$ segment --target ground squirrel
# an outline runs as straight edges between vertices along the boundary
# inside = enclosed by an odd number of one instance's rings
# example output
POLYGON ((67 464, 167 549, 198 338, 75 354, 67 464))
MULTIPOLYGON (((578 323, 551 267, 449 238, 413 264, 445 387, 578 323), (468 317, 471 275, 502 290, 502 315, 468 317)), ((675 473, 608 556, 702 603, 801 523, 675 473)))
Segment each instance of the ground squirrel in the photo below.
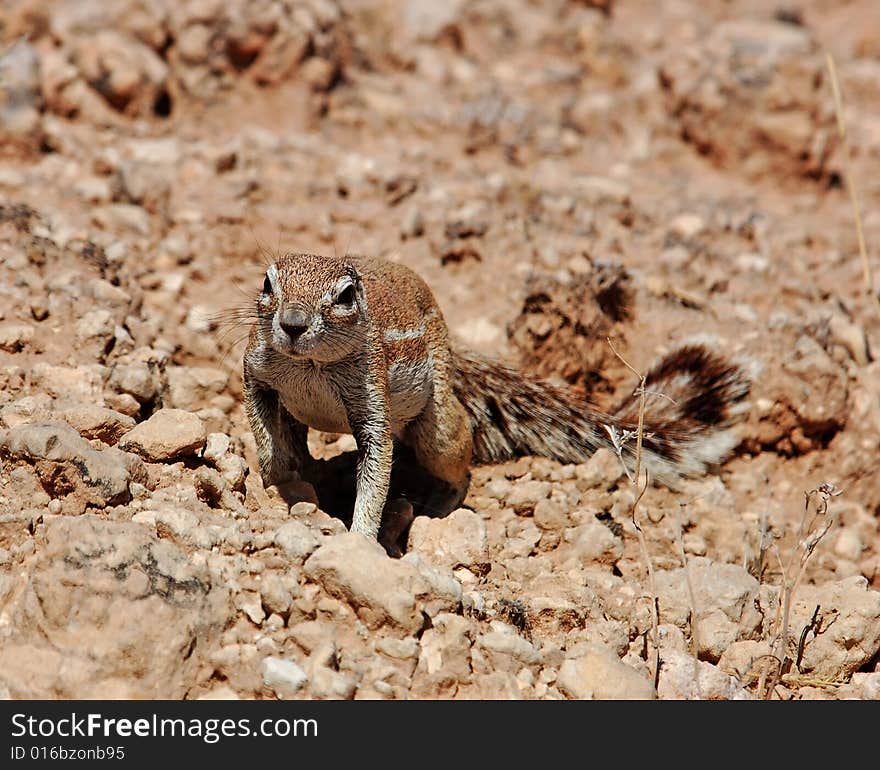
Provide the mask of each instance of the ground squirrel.
MULTIPOLYGON (((307 428, 353 434, 358 448, 356 494, 351 529, 376 539, 388 494, 394 437, 410 448, 419 464, 442 483, 448 509, 458 505, 466 495, 471 464, 498 461, 524 455, 542 455, 567 463, 584 462, 598 447, 614 447, 626 463, 634 463, 637 401, 629 398, 614 414, 601 414, 571 392, 545 381, 528 378, 510 367, 451 347, 447 327, 430 289, 418 275, 403 265, 367 257, 332 258, 292 252, 277 260, 266 272, 244 358, 245 407, 255 439, 263 484, 278 484, 307 471, 312 460, 307 447, 307 428)), ((702 344, 687 344, 672 351, 647 373, 646 389, 666 396, 650 400, 643 427, 642 462, 653 478, 670 484, 681 476, 694 476, 723 459, 738 442, 731 427, 745 408, 751 380, 744 369, 702 344)))

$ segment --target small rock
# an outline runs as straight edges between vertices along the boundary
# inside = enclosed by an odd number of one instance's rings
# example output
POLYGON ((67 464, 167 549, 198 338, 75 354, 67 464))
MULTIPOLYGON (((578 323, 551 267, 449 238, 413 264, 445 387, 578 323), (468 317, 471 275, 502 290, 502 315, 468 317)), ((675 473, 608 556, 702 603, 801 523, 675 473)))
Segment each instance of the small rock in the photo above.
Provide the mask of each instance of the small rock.
MULTIPOLYGON (((738 255, 734 260, 738 268, 743 271, 749 271, 757 273, 765 273, 769 270, 770 264, 769 260, 759 253, 747 252, 738 255)), ((686 255, 689 252, 685 251, 686 255)))
POLYGON ((240 593, 236 600, 236 606, 255 624, 259 626, 262 623, 266 616, 262 606, 260 595, 254 592, 249 591, 240 593))
POLYGON ((473 237, 481 237, 488 231, 489 225, 485 206, 481 203, 470 203, 451 214, 445 226, 446 237, 450 239, 463 239, 473 237))
POLYGON ((762 617, 755 607, 759 584, 744 568, 736 565, 716 563, 704 557, 689 558, 688 568, 696 606, 692 608, 684 568, 656 573, 656 586, 662 623, 672 623, 682 628, 688 627, 691 608, 697 613, 699 632, 699 655, 716 662, 723 649, 738 638, 755 632, 761 627, 762 617), (705 618, 706 628, 702 628, 705 618))
POLYGON ((169 177, 174 173, 172 168, 159 164, 155 161, 137 161, 127 160, 121 164, 119 172, 119 181, 123 199, 142 207, 147 211, 154 213, 162 214, 166 211, 171 187, 169 177))
POLYGON ((71 401, 93 403, 101 401, 102 375, 103 367, 92 367, 88 366, 70 367, 52 365, 43 362, 35 363, 31 371, 32 385, 61 401, 67 400, 71 401))
POLYGON ((419 641, 414 638, 399 639, 392 637, 380 637, 375 644, 376 651, 396 659, 404 660, 417 658, 419 654, 419 641))
POLYGON ((129 363, 119 363, 113 367, 108 382, 108 386, 118 393, 126 393, 133 396, 142 403, 149 401, 156 396, 158 388, 157 378, 148 363, 141 361, 136 361, 129 363))
POLYGON ((725 651, 739 636, 740 631, 738 623, 731 620, 720 609, 714 609, 705 614, 700 613, 698 617, 697 648, 700 658, 714 663, 718 661, 725 651))
POLYGON ((46 394, 38 394, 34 396, 26 396, 0 407, 0 424, 12 428, 19 427, 27 423, 50 420, 52 416, 52 399, 46 394))
MULTIPOLYGON (((861 682, 862 695, 865 699, 872 700, 880 700, 880 672, 876 672, 863 675, 861 682)), ((854 681, 858 674, 854 674, 854 681)))
POLYGON ((35 335, 34 327, 29 324, 17 322, 4 322, 0 324, 0 349, 12 353, 20 352, 32 343, 35 335))
MULTIPOLYGON (((285 80, 294 69, 307 55, 311 46, 312 36, 308 30, 299 24, 281 23, 275 33, 264 48, 251 69, 255 81, 261 85, 276 84, 285 80)), ((309 26, 314 25, 313 21, 309 18, 309 26)))
POLYGON ((625 205, 629 203, 630 195, 630 187, 624 182, 614 178, 595 176, 582 176, 576 178, 576 191, 586 205, 595 206, 605 203, 614 203, 620 205, 625 205))
POLYGON ((193 482, 198 498, 213 508, 221 508, 237 516, 247 516, 247 511, 242 503, 232 492, 223 476, 213 468, 202 466, 197 469, 193 482))
POLYGON ((538 666, 541 662, 541 656, 538 650, 527 640, 515 632, 510 626, 505 630, 495 630, 478 636, 475 642, 475 648, 483 652, 490 668, 477 671, 481 673, 498 670, 516 673, 524 666, 538 666))
POLYGON ((596 562, 611 564, 620 559, 623 554, 623 540, 614 534, 608 526, 595 520, 565 531, 564 538, 576 559, 581 563, 596 562))
POLYGON ((274 657, 268 657, 263 660, 262 667, 262 675, 264 684, 274 690, 279 697, 288 697, 294 694, 304 686, 309 679, 306 673, 295 661, 274 657))
POLYGON ((205 334, 214 331, 218 323, 213 318, 213 312, 211 308, 205 305, 194 305, 188 312, 184 321, 184 324, 187 329, 197 334, 205 334))
POLYGON ((299 73, 302 78, 309 86, 313 91, 326 91, 331 88, 337 76, 338 72, 337 66, 332 62, 322 57, 310 57, 301 64, 299 73))
POLYGON ((109 205, 94 206, 91 210, 92 219, 97 226, 106 231, 126 234, 126 236, 134 235, 144 237, 150 236, 152 229, 152 222, 150 214, 142 207, 127 203, 114 203, 109 205))
POLYGON ((533 630, 538 630, 543 634, 548 635, 555 634, 564 635, 574 629, 583 628, 585 623, 585 609, 574 602, 558 596, 541 596, 528 597, 528 615, 530 626, 533 630))
POLYGON ((450 0, 441 3, 427 2, 420 0, 408 0, 403 9, 403 26, 408 36, 416 40, 427 41, 433 41, 444 32, 460 22, 461 15, 465 4, 463 0, 450 0))
POLYGON ((157 510, 151 511, 156 528, 165 536, 172 536, 175 540, 193 544, 203 548, 211 548, 217 541, 216 533, 207 528, 202 527, 199 516, 187 508, 167 504, 158 506, 157 510))
POLYGON ((490 565, 487 531, 481 516, 468 509, 460 508, 444 518, 433 518, 421 516, 415 518, 410 529, 407 550, 421 554, 432 562, 454 569, 464 566, 478 575, 484 575, 489 571, 490 565))
POLYGON ((413 690, 418 693, 423 693, 427 696, 437 695, 444 691, 469 681, 472 675, 471 664, 471 649, 474 630, 471 622, 461 616, 442 612, 433 619, 433 627, 426 630, 421 636, 418 663, 413 679, 413 690))
POLYGON ((406 239, 417 238, 423 235, 425 229, 424 218, 420 210, 415 207, 410 207, 404 214, 400 226, 400 233, 402 238, 406 239))
POLYGON ((571 524, 567 511, 561 504, 551 499, 545 499, 537 502, 534 509, 533 515, 535 524, 542 530, 556 531, 560 531, 571 524))
POLYGON ((769 674, 778 668, 778 664, 772 656, 772 649, 770 643, 766 641, 750 640, 742 640, 731 643, 719 658, 717 666, 720 670, 733 677, 744 685, 748 685, 758 680, 761 674, 769 674))
POLYGON ((505 500, 512 489, 512 483, 506 479, 500 478, 496 478, 489 481, 485 486, 485 494, 489 497, 498 500, 505 500))
POLYGON ((549 498, 552 488, 551 483, 546 481, 527 480, 514 482, 511 490, 507 497, 507 503, 520 515, 532 512, 537 502, 549 498))
POLYGON ((454 331, 460 338, 468 340, 470 345, 489 348, 499 345, 504 337, 504 333, 501 327, 484 317, 462 320, 454 325, 454 331))
POLYGON ((63 410, 57 415, 62 419, 77 430, 81 435, 88 439, 98 439, 108 444, 115 444, 121 436, 134 427, 136 421, 131 417, 111 409, 94 405, 78 405, 63 410))
POLYGON ((423 613, 432 618, 440 612, 455 610, 461 605, 462 591, 461 585, 448 568, 439 568, 427 563, 416 553, 406 553, 399 562, 414 566, 423 582, 420 588, 420 608, 423 613))
POLYGON ((43 105, 40 87, 40 57, 36 49, 23 37, 0 53, 0 82, 4 83, 0 96, 0 139, 22 145, 27 149, 37 149, 42 138, 40 109, 43 105))
POLYGON ((303 560, 309 557, 318 547, 319 541, 312 529, 301 521, 291 520, 282 525, 276 532, 274 539, 275 544, 280 548, 292 559, 303 560))
POLYGON ((708 547, 704 538, 692 532, 684 534, 682 538, 683 547, 686 553, 695 556, 706 556, 708 547))
POLYGON ((214 432, 207 435, 205 446, 202 457, 216 467, 225 454, 228 452, 231 446, 231 438, 225 433, 214 432))
POLYGON ((607 490, 611 488, 623 474, 623 469, 619 458, 612 449, 600 448, 583 464, 576 466, 576 478, 585 484, 586 488, 598 488, 607 490))
POLYGON ((336 671, 326 666, 314 666, 310 679, 310 689, 312 697, 316 699, 349 700, 353 698, 357 688, 357 682, 354 677, 346 673, 336 671))
POLYGON ((163 408, 154 413, 148 420, 139 424, 120 439, 118 445, 121 449, 133 451, 150 461, 170 461, 182 456, 195 454, 205 445, 206 431, 200 418, 194 414, 177 409, 163 408))
POLYGON ((791 629, 801 629, 809 625, 816 607, 821 608, 817 619, 821 632, 816 635, 808 633, 800 668, 801 672, 832 680, 846 679, 875 657, 880 649, 880 592, 868 589, 867 579, 860 575, 820 585, 801 585, 795 593, 792 604, 790 625, 791 629))
POLYGON ((103 309, 97 309, 86 312, 75 324, 75 333, 78 340, 83 341, 95 339, 104 344, 114 336, 115 322, 111 313, 103 309))
POLYGON ((126 416, 133 418, 140 413, 141 405, 133 396, 127 393, 111 393, 106 396, 105 400, 108 406, 114 410, 126 416))
POLYGON ((58 486, 62 495, 70 491, 67 487, 69 482, 79 479, 78 490, 87 502, 101 506, 125 502, 129 497, 129 480, 145 479, 145 472, 139 459, 115 448, 97 450, 68 425, 63 423, 34 423, 0 433, 0 446, 7 450, 12 457, 24 458, 35 463, 38 474, 47 488, 58 486))
POLYGON ((665 649, 675 649, 684 652, 688 651, 688 643, 682 630, 672 624, 658 624, 658 640, 661 651, 665 649))
POLYGON ((180 700, 210 669, 209 655, 230 619, 228 589, 211 576, 207 566, 140 524, 127 521, 109 521, 88 513, 77 516, 49 517, 38 530, 40 546, 28 569, 17 576, 21 586, 16 598, 6 601, 5 610, 13 620, 0 647, 0 688, 7 686, 15 698, 55 697, 98 699, 106 697, 180 700))
POLYGON ((311 655, 328 646, 335 647, 335 640, 336 630, 332 623, 326 620, 314 620, 297 623, 290 629, 291 637, 307 654, 311 655))
POLYGON ((154 107, 165 87, 168 70, 167 65, 152 49, 133 37, 121 31, 105 28, 90 36, 78 37, 74 53, 74 58, 79 70, 92 87, 102 95, 113 108, 131 115, 152 116, 154 107))
POLYGON ((233 454, 227 454, 221 458, 218 464, 218 468, 223 478, 232 489, 239 492, 245 492, 245 482, 248 469, 247 462, 243 457, 233 454))
POLYGON ((193 411, 209 404, 210 400, 226 391, 229 376, 221 370, 202 367, 169 367, 166 371, 168 384, 168 389, 166 405, 175 408, 193 411))
POLYGON ((0 169, 0 187, 5 187, 15 189, 23 186, 26 182, 26 176, 18 171, 10 168, 0 169))
POLYGON ((288 614, 294 595, 287 581, 278 574, 270 574, 263 577, 260 586, 260 594, 263 606, 270 612, 284 616, 288 614))
POLYGON ((210 52, 210 45, 214 32, 209 26, 201 24, 191 24, 183 29, 178 35, 175 48, 183 61, 189 64, 200 64, 208 59, 210 52))
POLYGON ((689 700, 693 699, 714 700, 752 700, 750 693, 741 687, 736 679, 726 674, 719 668, 709 663, 697 660, 686 653, 671 648, 663 651, 657 692, 662 700, 689 700))
POLYGON ((570 698, 585 699, 610 699, 621 700, 652 699, 656 698, 656 693, 651 682, 639 672, 623 663, 611 649, 599 645, 586 645, 582 655, 578 658, 565 660, 560 668, 556 683, 559 690, 570 698))
POLYGON ((851 561, 858 561, 861 557, 863 549, 863 542, 857 531, 853 528, 845 527, 840 530, 834 544, 834 553, 844 559, 851 561))
POLYGON ((358 616, 368 627, 375 628, 389 622, 412 633, 421 629, 423 622, 420 606, 422 598, 430 598, 430 587, 414 566, 406 561, 389 559, 380 545, 356 533, 348 532, 328 538, 305 562, 304 571, 310 579, 320 584, 333 595, 349 603, 357 612, 358 616))
POLYGON ((841 314, 835 312, 829 320, 829 330, 833 339, 846 349, 855 363, 861 366, 866 366, 870 361, 867 342, 864 330, 841 314))
POLYGON ((205 700, 209 701, 216 700, 226 701, 231 700, 240 700, 238 693, 226 684, 221 684, 214 687, 198 697, 197 700, 205 700))
POLYGON ((99 176, 87 176, 77 182, 73 187, 77 195, 84 199, 89 203, 109 203, 113 198, 113 189, 110 185, 109 181, 99 176))
POLYGON ((527 557, 533 554, 538 543, 542 537, 542 533, 532 521, 527 520, 521 523, 517 522, 511 525, 508 535, 503 544, 502 553, 513 557, 527 557))
POLYGON ((36 297, 31 300, 30 304, 31 316, 38 321, 42 321, 49 317, 50 309, 46 297, 36 297))
POLYGON ((684 213, 674 218, 670 223, 670 231, 682 239, 690 239, 703 232, 706 226, 704 220, 699 215, 688 213, 684 213))

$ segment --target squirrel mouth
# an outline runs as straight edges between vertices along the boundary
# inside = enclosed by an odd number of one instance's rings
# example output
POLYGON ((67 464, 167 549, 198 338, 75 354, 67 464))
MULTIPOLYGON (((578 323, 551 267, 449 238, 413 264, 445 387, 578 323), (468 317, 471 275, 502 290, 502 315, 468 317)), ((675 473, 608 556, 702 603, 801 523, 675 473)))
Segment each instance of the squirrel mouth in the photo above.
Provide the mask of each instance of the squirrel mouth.
POLYGON ((320 335, 309 335, 308 338, 304 336, 294 340, 288 339, 283 340, 273 339, 271 345, 272 349, 279 354, 296 361, 312 361, 318 363, 324 363, 333 360, 332 351, 324 344, 320 335))
POLYGON ((315 342, 303 344, 303 341, 299 340, 295 342, 291 341, 287 341, 281 342, 273 340, 271 347, 278 353, 285 356, 296 359, 308 359, 315 347, 315 342))

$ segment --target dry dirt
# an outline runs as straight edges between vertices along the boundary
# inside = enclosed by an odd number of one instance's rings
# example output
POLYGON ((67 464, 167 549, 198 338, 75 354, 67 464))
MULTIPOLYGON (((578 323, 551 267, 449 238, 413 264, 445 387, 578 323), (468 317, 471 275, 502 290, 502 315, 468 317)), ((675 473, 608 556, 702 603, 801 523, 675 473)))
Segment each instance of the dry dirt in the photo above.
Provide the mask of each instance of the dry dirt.
MULTIPOLYGON (((0 13, 0 691, 7 698, 64 698, 875 698, 880 697, 880 361, 880 305, 866 291, 825 55, 833 53, 846 105, 850 165, 861 199, 868 253, 880 273, 880 6, 873 0, 663 2, 544 0, 419 1, 7 0, 0 13), (632 517, 633 487, 607 451, 576 467, 535 458, 476 469, 465 507, 443 520, 417 516, 393 559, 305 499, 291 507, 261 486, 241 402, 240 364, 246 327, 218 323, 217 314, 249 303, 274 252, 372 253, 409 264, 429 282, 458 341, 570 384, 606 407, 634 386, 633 376, 609 350, 605 337, 638 369, 684 338, 705 336, 759 367, 740 449, 717 473, 674 489, 650 488, 638 505, 646 559, 632 517), (805 519, 805 493, 829 483, 841 492, 812 494, 805 519)), ((352 449, 350 438, 314 434, 313 453, 327 457, 352 449)))

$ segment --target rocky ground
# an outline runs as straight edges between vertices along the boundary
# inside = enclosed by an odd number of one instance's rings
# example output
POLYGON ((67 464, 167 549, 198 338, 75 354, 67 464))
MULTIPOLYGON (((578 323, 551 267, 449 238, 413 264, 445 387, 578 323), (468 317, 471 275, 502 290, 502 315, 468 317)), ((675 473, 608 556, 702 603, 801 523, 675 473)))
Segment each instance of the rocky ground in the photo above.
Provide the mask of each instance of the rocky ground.
MULTIPOLYGON (((880 9, 874 0, 796 0, 774 7, 755 0, 643 3, 626 0, 485 0, 432 3, 415 0, 182 0, 8 0, 0 11, 0 693, 11 698, 880 698, 880 362, 880 304, 866 291, 846 171, 859 188, 869 257, 880 272, 880 9), (393 559, 318 507, 307 484, 292 507, 261 485, 241 401, 240 363, 246 326, 221 323, 217 315, 248 304, 260 288, 265 262, 283 250, 372 253, 410 264, 430 283, 458 341, 573 386, 607 408, 635 385, 604 339, 639 369, 680 340, 705 335, 758 369, 740 450, 714 475, 645 493, 633 519, 634 488, 610 451, 566 467, 538 457, 476 469, 466 506, 445 518, 416 517, 393 559), (839 138, 825 52, 833 54, 846 105, 847 146, 839 138)), ((313 434, 313 454, 328 457, 352 450, 351 438, 313 434)))

